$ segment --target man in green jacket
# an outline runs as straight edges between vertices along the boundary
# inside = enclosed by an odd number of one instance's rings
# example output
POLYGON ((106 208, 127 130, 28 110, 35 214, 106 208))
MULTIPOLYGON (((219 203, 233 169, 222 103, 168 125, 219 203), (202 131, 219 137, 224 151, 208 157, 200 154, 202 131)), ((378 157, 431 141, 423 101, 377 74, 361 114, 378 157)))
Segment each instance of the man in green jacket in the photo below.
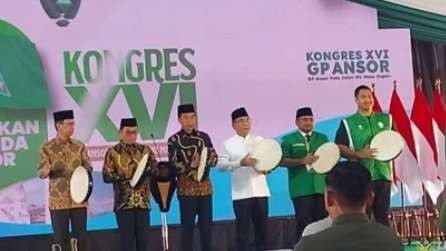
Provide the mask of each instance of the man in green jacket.
POLYGON ((289 191, 293 204, 295 212, 296 232, 297 241, 299 240, 305 227, 312 222, 317 221, 326 217, 327 213, 324 206, 324 197, 323 197, 325 186, 324 175, 319 174, 309 167, 319 157, 312 154, 323 144, 329 141, 327 136, 313 130, 314 126, 314 122, 312 110, 308 107, 297 109, 296 116, 296 122, 297 130, 283 137, 281 144, 283 155, 283 159, 281 165, 288 168, 289 191))
POLYGON ((299 243, 295 246, 294 251, 322 251, 331 250, 354 251, 360 250, 363 251, 402 251, 403 248, 399 239, 389 228, 377 223, 372 223, 365 214, 367 206, 373 200, 373 196, 371 186, 371 173, 358 162, 346 161, 337 164, 327 175, 326 180, 325 205, 333 221, 332 225, 321 232, 303 237, 299 243))
POLYGON ((355 89, 354 93, 356 102, 358 109, 356 113, 342 120, 336 135, 335 141, 339 146, 342 156, 348 159, 358 161, 367 168, 371 175, 372 179, 372 188, 375 195, 371 208, 376 221, 384 225, 389 226, 388 217, 388 213, 390 206, 390 198, 392 175, 392 167, 390 161, 380 161, 375 159, 376 149, 370 149, 370 143, 373 137, 379 133, 386 130, 391 130, 392 126, 392 122, 391 118, 388 114, 375 112, 373 110, 373 106, 374 102, 373 98, 372 91, 368 86, 362 85, 355 89))

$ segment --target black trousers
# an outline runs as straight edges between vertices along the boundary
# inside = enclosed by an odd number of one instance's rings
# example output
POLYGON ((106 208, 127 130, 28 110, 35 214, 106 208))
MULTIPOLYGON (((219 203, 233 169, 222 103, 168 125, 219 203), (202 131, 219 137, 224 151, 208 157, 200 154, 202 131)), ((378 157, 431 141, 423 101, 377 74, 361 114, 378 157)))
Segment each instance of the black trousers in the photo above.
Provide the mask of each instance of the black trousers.
POLYGON ((181 229, 182 251, 193 251, 193 240, 195 221, 196 216, 198 215, 198 226, 200 235, 201 243, 201 251, 211 251, 212 237, 212 195, 206 196, 178 196, 180 209, 181 229))
POLYGON ((72 233, 72 237, 77 240, 77 247, 79 251, 87 251, 87 232, 86 228, 87 218, 87 208, 76 208, 74 209, 50 210, 51 222, 54 234, 54 240, 53 244, 57 244, 61 249, 63 251, 71 251, 70 237, 69 226, 71 220, 72 233))
POLYGON ((266 250, 267 232, 268 206, 268 197, 259 197, 257 198, 251 198, 233 201, 233 205, 236 218, 236 235, 237 251, 247 251, 251 250, 249 246, 250 228, 251 220, 254 226, 255 250, 258 251, 262 251, 266 250))
POLYGON ((376 222, 386 226, 390 226, 388 219, 388 213, 390 209, 391 184, 392 182, 385 180, 377 180, 372 182, 372 189, 374 193, 374 198, 372 206, 367 210, 369 217, 372 218, 372 214, 376 222))
POLYGON ((148 209, 129 209, 127 210, 121 210, 115 211, 115 214, 118 227, 118 231, 120 236, 120 241, 121 251, 148 251, 148 233, 150 222, 150 217, 148 209))
POLYGON ((296 235, 297 241, 299 241, 306 226, 314 222, 322 219, 328 216, 328 214, 325 208, 324 195, 320 194, 316 194, 312 195, 304 196, 292 198, 295 214, 296 235))

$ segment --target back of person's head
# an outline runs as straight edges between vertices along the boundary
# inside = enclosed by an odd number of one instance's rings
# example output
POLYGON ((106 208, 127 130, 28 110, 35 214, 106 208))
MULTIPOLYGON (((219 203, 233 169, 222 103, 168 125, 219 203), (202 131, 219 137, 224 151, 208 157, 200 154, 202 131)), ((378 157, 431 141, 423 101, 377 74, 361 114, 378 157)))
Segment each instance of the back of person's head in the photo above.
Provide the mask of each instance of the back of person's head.
POLYGON ((325 179, 326 183, 326 206, 331 216, 337 217, 337 215, 349 212, 363 212, 370 201, 372 196, 371 187, 371 176, 368 170, 358 162, 348 161, 343 162, 339 162, 327 175, 325 179))

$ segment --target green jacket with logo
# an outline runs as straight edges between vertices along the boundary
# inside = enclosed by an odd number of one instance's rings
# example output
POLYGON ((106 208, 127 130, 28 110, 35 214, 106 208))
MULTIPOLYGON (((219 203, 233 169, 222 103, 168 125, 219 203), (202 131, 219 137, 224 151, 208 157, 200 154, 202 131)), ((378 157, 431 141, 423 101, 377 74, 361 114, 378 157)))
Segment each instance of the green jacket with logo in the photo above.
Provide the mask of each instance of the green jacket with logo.
MULTIPOLYGON (((391 117, 387 114, 374 112, 372 115, 367 117, 360 114, 361 113, 356 113, 344 119, 341 123, 341 129, 343 126, 348 138, 348 146, 355 151, 359 151, 363 149, 368 145, 370 145, 372 138, 382 131, 391 130, 392 126, 391 117)), ((390 161, 381 161, 374 159, 365 159, 360 161, 370 172, 373 180, 392 180, 392 167, 390 161)))
MULTIPOLYGON (((293 168, 288 168, 289 189, 290 197, 292 198, 316 194, 323 194, 325 187, 325 175, 316 173, 311 168, 309 172, 305 165, 293 168)), ((293 158, 293 159, 305 157, 308 153, 305 143, 305 137, 298 131, 296 131, 287 135, 282 138, 281 146, 283 154, 283 158, 293 158)), ((329 141, 327 136, 321 133, 313 131, 310 140, 309 152, 313 153, 323 144, 329 141)))

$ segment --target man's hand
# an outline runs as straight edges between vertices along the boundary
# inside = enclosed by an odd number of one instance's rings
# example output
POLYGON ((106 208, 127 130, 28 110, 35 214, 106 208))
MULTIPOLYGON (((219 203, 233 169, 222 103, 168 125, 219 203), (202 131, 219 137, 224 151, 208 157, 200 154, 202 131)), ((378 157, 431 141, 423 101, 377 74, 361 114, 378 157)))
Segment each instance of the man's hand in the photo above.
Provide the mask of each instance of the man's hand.
POLYGON ((51 166, 49 163, 45 165, 40 169, 39 168, 38 175, 39 177, 43 179, 48 177, 51 171, 51 166))
POLYGON ((360 159, 371 159, 375 158, 377 151, 377 149, 375 148, 370 148, 370 147, 368 144, 365 148, 357 152, 357 157, 360 159))
POLYGON ((125 171, 126 170, 124 170, 121 168, 117 168, 116 175, 117 175, 119 180, 123 181, 126 180, 130 180, 131 178, 132 177, 128 177, 128 176, 125 171))
POLYGON ((267 175, 272 172, 270 171, 259 171, 256 169, 258 173, 265 175, 267 175))
POLYGON ((307 156, 302 159, 302 163, 305 165, 310 165, 312 164, 319 159, 319 156, 311 155, 313 154, 308 154, 307 156))
POLYGON ((200 162, 201 157, 200 156, 197 152, 193 157, 191 162, 190 165, 191 169, 198 169, 200 162))
POLYGON ((241 164, 242 166, 246 166, 255 167, 256 163, 257 165, 258 160, 254 158, 252 158, 248 156, 247 156, 241 160, 241 164))

